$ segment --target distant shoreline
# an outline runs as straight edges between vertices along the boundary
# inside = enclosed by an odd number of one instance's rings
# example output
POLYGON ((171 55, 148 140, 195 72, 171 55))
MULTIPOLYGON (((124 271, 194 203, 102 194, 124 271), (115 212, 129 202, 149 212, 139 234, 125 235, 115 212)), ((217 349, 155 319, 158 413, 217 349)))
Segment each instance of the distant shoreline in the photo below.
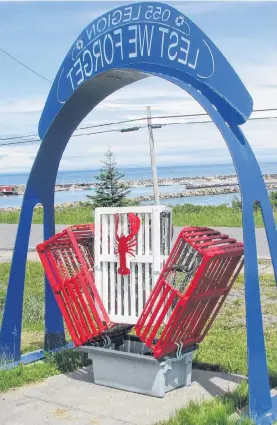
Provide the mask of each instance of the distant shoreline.
MULTIPOLYGON (((174 191, 169 193, 160 193, 160 199, 175 199, 196 196, 204 196, 240 193, 237 177, 234 173, 230 175, 198 176, 195 177, 187 176, 171 178, 160 178, 158 181, 160 186, 166 186, 183 185, 185 190, 177 192, 174 191)), ((68 183, 63 185, 57 184, 54 191, 85 190, 97 188, 97 183, 93 182, 91 183, 82 183, 72 184, 68 183)), ((147 187, 152 187, 152 179, 145 179, 143 180, 124 180, 124 182, 132 188, 147 187)), ((277 174, 264 174, 263 176, 268 190, 277 190, 277 174)), ((130 198, 132 201, 139 202, 150 201, 154 199, 154 195, 143 195, 130 198)), ((82 205, 86 201, 78 201, 74 202, 66 202, 59 204, 55 204, 55 207, 65 207, 82 205)), ((23 195, 25 190, 26 185, 14 186, 18 195, 23 195)), ((12 211, 16 211, 20 210, 20 207, 0 207, 0 210, 12 211)))
MULTIPOLYGON (((186 190, 225 187, 237 186, 238 182, 236 174, 229 175, 200 176, 182 176, 184 177, 162 178, 158 179, 159 186, 164 186, 185 185, 186 190)), ((80 190, 96 189, 98 187, 98 183, 94 182, 85 182, 81 183, 77 183, 55 184, 55 191, 80 190)), ((127 180, 123 180, 130 188, 151 187, 153 186, 152 179, 127 180)), ((277 174, 263 174, 266 184, 277 184, 277 174)), ((26 185, 13 185, 18 195, 23 195, 25 191, 26 185)))

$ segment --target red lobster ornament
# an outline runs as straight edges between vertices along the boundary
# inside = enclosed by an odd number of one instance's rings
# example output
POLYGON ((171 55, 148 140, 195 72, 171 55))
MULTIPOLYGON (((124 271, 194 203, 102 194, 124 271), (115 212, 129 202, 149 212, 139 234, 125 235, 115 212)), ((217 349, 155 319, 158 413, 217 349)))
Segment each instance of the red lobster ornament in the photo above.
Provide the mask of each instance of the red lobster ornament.
POLYGON ((122 275, 128 275, 131 273, 129 269, 126 264, 127 260, 127 254, 135 256, 134 252, 137 244, 136 236, 139 231, 140 227, 140 219, 136 215, 132 213, 128 213, 128 220, 130 227, 130 234, 126 235, 121 234, 119 237, 118 233, 119 221, 119 216, 117 213, 115 216, 116 241, 116 254, 119 254, 119 266, 118 273, 122 275))

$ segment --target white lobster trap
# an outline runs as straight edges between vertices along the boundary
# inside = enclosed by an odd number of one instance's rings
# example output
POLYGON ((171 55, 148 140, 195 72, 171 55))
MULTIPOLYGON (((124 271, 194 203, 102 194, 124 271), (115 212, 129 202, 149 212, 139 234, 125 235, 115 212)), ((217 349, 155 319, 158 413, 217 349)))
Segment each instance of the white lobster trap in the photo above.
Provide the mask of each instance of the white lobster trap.
POLYGON ((172 213, 170 207, 156 206, 97 208, 95 212, 95 283, 110 318, 112 322, 135 324, 159 276, 163 266, 169 255, 171 249, 172 231, 172 213), (140 227, 138 232, 134 237, 133 250, 134 256, 127 253, 126 258, 130 274, 124 275, 119 273, 119 254, 116 253, 118 244, 117 237, 130 234, 129 213, 138 217, 140 221, 140 227))

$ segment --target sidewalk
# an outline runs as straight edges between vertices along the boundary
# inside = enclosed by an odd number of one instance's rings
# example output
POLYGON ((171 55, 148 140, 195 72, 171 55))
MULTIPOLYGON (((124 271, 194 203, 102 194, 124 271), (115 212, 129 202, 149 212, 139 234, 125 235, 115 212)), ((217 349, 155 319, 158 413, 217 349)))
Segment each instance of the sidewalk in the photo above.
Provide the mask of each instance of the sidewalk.
POLYGON ((93 384, 92 379, 92 371, 88 367, 69 374, 49 378, 43 382, 23 387, 0 395, 0 423, 4 425, 116 425, 151 425, 168 418, 177 409, 184 407, 191 400, 211 399, 215 395, 222 395, 228 390, 234 390, 237 385, 243 378, 238 376, 232 376, 224 374, 199 370, 193 370, 192 385, 175 390, 166 394, 165 398, 158 398, 127 392, 93 384))

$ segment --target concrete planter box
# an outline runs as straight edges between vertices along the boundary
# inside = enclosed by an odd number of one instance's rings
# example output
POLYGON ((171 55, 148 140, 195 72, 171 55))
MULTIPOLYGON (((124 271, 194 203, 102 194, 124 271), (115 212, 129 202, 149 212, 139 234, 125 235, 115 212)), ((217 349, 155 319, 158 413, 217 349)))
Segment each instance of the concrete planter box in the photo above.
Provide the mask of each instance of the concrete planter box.
POLYGON ((105 348, 89 346, 82 346, 76 350, 86 352, 93 363, 93 383, 124 390, 157 397, 164 397, 165 393, 182 386, 189 386, 191 383, 192 361, 193 351, 187 352, 182 355, 182 360, 175 357, 167 358, 159 361, 147 354, 151 352, 143 343, 136 341, 125 340, 123 345, 117 347, 105 348))

